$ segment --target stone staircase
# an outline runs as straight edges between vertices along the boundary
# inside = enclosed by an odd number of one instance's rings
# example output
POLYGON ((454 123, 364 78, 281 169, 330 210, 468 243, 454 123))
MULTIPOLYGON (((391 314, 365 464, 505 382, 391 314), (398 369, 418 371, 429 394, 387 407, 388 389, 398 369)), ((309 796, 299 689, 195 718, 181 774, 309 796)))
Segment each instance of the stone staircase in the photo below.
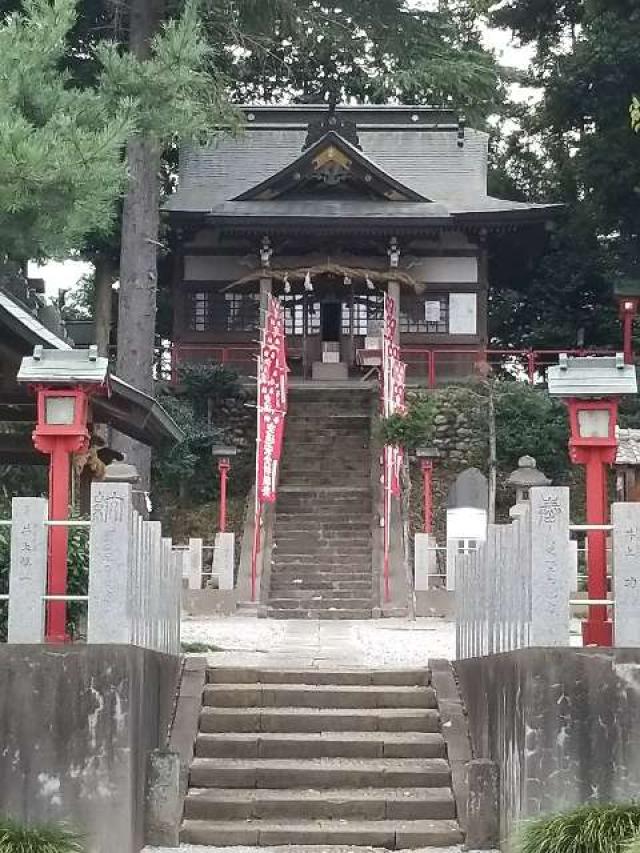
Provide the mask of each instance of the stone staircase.
POLYGON ((370 618, 374 604, 372 594, 371 536, 372 512, 370 430, 371 424, 371 389, 355 387, 343 390, 295 389, 291 392, 276 510, 270 586, 267 599, 267 615, 279 618, 370 618))
POLYGON ((181 842, 210 846, 349 845, 397 849, 455 845, 462 841, 435 692, 427 670, 352 670, 226 669, 209 668, 180 836, 181 842))

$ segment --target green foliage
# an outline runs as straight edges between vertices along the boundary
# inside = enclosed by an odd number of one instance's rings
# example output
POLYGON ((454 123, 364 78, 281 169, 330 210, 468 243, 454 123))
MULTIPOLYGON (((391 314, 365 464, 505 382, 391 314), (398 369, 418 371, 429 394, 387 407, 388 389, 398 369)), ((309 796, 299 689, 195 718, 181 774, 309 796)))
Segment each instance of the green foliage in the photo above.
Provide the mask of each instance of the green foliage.
MULTIPOLYGON (((613 345, 620 339, 611 286, 616 276, 635 276, 639 262, 640 200, 636 189, 640 183, 640 137, 630 127, 629 108, 640 78, 640 9, 634 0, 619 0, 609 3, 580 0, 509 0, 495 6, 491 22, 512 31, 517 39, 536 48, 535 59, 524 83, 538 88, 540 97, 527 106, 508 104, 502 111, 513 130, 506 131, 495 148, 493 186, 507 191, 507 197, 560 202, 566 206, 554 232, 548 235, 545 257, 536 265, 526 246, 526 236, 507 250, 494 248, 492 268, 492 336, 503 344, 565 347, 583 340, 586 345, 613 345)), ((638 114, 632 103, 632 117, 638 114)))
POLYGON ((167 20, 152 41, 150 58, 142 61, 129 51, 123 52, 116 42, 104 42, 97 45, 95 53, 103 69, 99 82, 105 99, 116 108, 122 103, 132 103, 136 133, 154 137, 166 145, 177 138, 209 141, 224 129, 239 125, 239 115, 229 102, 226 90, 226 80, 215 67, 216 52, 204 35, 195 0, 187 0, 180 18, 167 20))
POLYGON ((517 847, 519 853, 621 853, 631 839, 640 832, 640 804, 591 804, 584 805, 567 812, 530 821, 524 824, 519 837, 517 847))
POLYGON ((129 113, 124 103, 109 105, 97 90, 73 86, 61 65, 66 53, 66 37, 76 21, 75 3, 71 0, 25 0, 22 13, 8 15, 0 25, 0 257, 25 258, 61 254, 80 244, 88 232, 104 233, 112 227, 115 213, 114 203, 123 187, 125 174, 121 154, 123 142, 131 129, 129 113))
POLYGON ((498 465, 506 471, 516 469, 519 456, 526 455, 534 456, 540 469, 555 481, 561 478, 569 468, 568 449, 569 432, 566 410, 561 402, 549 396, 546 391, 521 382, 503 382, 496 385, 496 438, 498 465))
POLYGON ((406 414, 395 414, 388 418, 381 421, 380 430, 380 437, 383 444, 398 445, 409 451, 415 450, 418 446, 428 444, 432 441, 434 434, 434 419, 438 411, 437 401, 434 395, 420 395, 412 398, 406 414))
POLYGON ((80 836, 62 825, 25 826, 8 818, 0 818, 0 853, 84 853, 87 849, 80 836))
POLYGON ((211 42, 225 44, 226 51, 218 57, 227 74, 236 99, 241 103, 294 101, 310 103, 354 98, 362 102, 382 103, 392 101, 438 105, 450 104, 478 117, 486 116, 501 95, 499 72, 492 54, 483 47, 480 35, 480 20, 472 4, 459 0, 442 0, 436 9, 419 9, 409 0, 346 0, 338 5, 316 0, 223 0, 207 8, 206 24, 211 42))
MULTIPOLYGON (((244 393, 236 373, 215 362, 203 362, 184 365, 180 373, 180 383, 177 389, 165 392, 160 399, 163 405, 185 433, 185 440, 154 455, 153 476, 154 489, 167 497, 179 495, 182 501, 207 502, 218 495, 218 478, 212 453, 212 445, 230 442, 225 420, 220 411, 226 401, 244 401, 244 393)), ((241 488, 253 468, 252 454, 241 454, 234 462, 230 486, 241 488)))
POLYGON ((138 59, 115 42, 98 42, 94 36, 74 46, 73 60, 69 45, 78 29, 78 11, 75 0, 24 0, 22 12, 8 13, 0 24, 0 258, 40 258, 65 255, 75 249, 107 246, 119 215, 119 204, 126 185, 126 164, 122 158, 126 141, 133 133, 150 134, 163 145, 179 139, 207 139, 238 124, 237 112, 229 105, 224 80, 214 64, 215 53, 204 37, 194 2, 187 2, 180 18, 168 20, 154 39, 148 60, 138 59), (87 66, 93 70, 88 76, 81 73, 87 66))

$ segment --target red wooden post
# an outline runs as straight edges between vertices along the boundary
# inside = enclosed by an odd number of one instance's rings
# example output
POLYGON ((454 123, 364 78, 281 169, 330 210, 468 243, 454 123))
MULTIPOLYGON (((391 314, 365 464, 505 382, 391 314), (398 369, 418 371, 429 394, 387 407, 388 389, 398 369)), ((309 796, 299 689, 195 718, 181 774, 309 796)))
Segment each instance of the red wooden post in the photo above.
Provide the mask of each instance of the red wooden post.
POLYGON ((432 530, 433 505, 432 500, 432 482, 433 464, 430 459, 422 459, 421 464, 423 479, 423 529, 424 533, 430 534, 432 530))
POLYGON ((527 368, 529 381, 533 384, 535 378, 536 360, 535 354, 533 350, 527 350, 527 368))
POLYGON ((228 458, 223 458, 219 460, 218 467, 220 478, 220 497, 219 520, 219 532, 223 533, 226 532, 227 489, 227 479, 230 468, 230 462, 228 458))
MULTIPOLYGON (((586 463, 586 514, 587 524, 605 525, 608 517, 606 487, 606 462, 597 448, 593 448, 586 463)), ((587 586, 589 599, 606 600, 608 592, 607 571, 607 537, 605 531, 594 530, 587 532, 588 550, 588 573, 587 586)), ((612 624, 607 615, 607 607, 603 605, 589 606, 588 617, 583 626, 583 641, 585 645, 612 646, 612 624)))
POLYGON ((436 384, 435 356, 434 350, 429 350, 431 351, 427 351, 427 359, 428 381, 428 388, 434 388, 436 384))
MULTIPOLYGON (((49 519, 53 521, 67 521, 69 513, 70 452, 63 439, 53 445, 50 455, 49 484, 49 519)), ((67 591, 67 566, 68 532, 67 526, 52 526, 49 531, 48 595, 65 595, 67 591)), ((46 637, 49 642, 65 642, 68 638, 66 627, 67 605, 65 601, 50 601, 47 605, 46 637)))

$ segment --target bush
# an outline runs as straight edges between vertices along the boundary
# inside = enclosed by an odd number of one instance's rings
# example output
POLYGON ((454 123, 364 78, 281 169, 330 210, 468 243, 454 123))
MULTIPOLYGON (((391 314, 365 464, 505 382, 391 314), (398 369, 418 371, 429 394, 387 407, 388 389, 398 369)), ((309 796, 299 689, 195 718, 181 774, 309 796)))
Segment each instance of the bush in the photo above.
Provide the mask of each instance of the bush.
POLYGON ((0 820, 0 853, 85 853, 86 849, 79 836, 65 827, 60 825, 24 826, 10 819, 4 818, 0 820))
POLYGON ((584 805, 564 813, 545 817, 526 822, 519 833, 517 845, 518 853, 621 853, 640 831, 640 804, 598 804, 584 805))

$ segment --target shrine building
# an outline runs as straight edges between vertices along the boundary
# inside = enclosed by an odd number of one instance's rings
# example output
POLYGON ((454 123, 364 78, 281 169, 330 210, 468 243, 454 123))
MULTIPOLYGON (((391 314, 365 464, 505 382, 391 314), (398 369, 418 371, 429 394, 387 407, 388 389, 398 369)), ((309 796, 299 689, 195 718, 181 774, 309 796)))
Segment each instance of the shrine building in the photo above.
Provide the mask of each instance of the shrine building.
POLYGON ((555 206, 502 200, 487 193, 488 134, 462 126, 454 111, 410 106, 290 106, 245 107, 246 126, 237 137, 224 137, 213 147, 181 150, 178 188, 167 204, 173 260, 171 275, 174 299, 174 369, 181 362, 211 358, 247 373, 254 371, 261 307, 269 291, 282 299, 285 312, 289 362, 294 378, 338 380, 365 375, 376 362, 384 292, 395 296, 399 305, 398 339, 410 379, 433 384, 468 377, 486 359, 489 257, 492 241, 508 241, 521 229, 543 230, 555 206))

